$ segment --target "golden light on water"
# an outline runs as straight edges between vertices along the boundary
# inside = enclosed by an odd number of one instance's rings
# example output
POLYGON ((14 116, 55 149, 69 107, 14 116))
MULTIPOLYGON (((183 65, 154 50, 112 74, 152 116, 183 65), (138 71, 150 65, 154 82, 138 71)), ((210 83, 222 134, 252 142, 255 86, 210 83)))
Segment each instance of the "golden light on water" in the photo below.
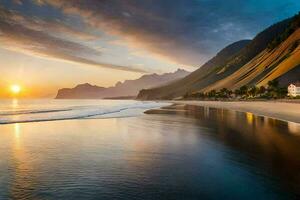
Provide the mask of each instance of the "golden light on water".
POLYGON ((253 113, 246 112, 246 116, 248 124, 252 124, 253 123, 254 117, 253 113))
POLYGON ((15 137, 17 139, 19 139, 20 135, 20 126, 17 122, 15 125, 14 123, 14 127, 15 137))
POLYGON ((19 94, 20 93, 22 89, 20 85, 15 84, 10 86, 10 91, 14 94, 19 94))

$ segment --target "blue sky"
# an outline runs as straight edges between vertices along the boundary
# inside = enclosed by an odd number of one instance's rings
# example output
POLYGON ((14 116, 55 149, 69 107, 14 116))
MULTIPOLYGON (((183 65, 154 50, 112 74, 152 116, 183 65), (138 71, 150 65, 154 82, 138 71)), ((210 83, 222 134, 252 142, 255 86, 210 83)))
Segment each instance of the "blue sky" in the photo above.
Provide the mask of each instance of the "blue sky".
POLYGON ((28 76, 30 80, 22 84, 32 85, 45 79, 53 87, 70 86, 78 83, 89 82, 104 86, 109 86, 120 80, 136 78, 145 73, 159 73, 173 71, 180 67, 190 70, 194 70, 214 55, 221 49, 229 44, 242 39, 251 39, 259 32, 276 22, 294 15, 300 10, 300 2, 295 0, 246 0, 106 0, 0 0, 0 72, 10 77, 5 81, 0 82, 0 86, 14 81, 14 75, 17 82, 21 81, 21 77, 28 76), (57 79, 57 74, 65 74, 63 81, 57 79), (43 75, 40 71, 48 71, 49 73, 43 75), (30 71, 30 75, 25 72, 30 71))

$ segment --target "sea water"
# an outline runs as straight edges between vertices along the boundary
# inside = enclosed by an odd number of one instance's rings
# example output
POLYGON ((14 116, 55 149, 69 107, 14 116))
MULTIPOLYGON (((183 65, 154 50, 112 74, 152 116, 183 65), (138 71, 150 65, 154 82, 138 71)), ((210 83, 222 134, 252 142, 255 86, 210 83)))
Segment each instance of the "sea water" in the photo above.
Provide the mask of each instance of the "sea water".
POLYGON ((145 110, 153 108, 157 108, 161 106, 168 105, 168 103, 146 102, 130 100, 49 100, 23 100, 13 99, 11 100, 0 100, 0 124, 4 124, 26 122, 53 121, 59 120, 76 119, 98 118, 119 117, 123 117, 136 116, 142 114, 145 110))
POLYGON ((43 200, 92 200, 96 199, 153 200, 161 199, 188 200, 200 199, 227 200, 287 200, 300 198, 300 124, 256 116, 252 114, 204 107, 187 106, 187 112, 144 115, 143 110, 162 105, 154 102, 85 100, 41 101, 43 100, 18 102, 18 106, 9 103, 1 104, 1 123, 11 123, 0 125, 0 199, 43 200), (12 123, 18 121, 28 123, 12 123))

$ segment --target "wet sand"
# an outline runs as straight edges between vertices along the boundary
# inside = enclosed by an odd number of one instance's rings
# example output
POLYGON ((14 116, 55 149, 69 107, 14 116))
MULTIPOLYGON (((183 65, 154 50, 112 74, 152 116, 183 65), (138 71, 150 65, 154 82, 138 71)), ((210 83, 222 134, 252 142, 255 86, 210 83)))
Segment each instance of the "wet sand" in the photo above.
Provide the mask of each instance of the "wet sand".
POLYGON ((219 108, 226 109, 243 112, 250 112, 256 115, 269 117, 285 121, 289 121, 293 122, 300 123, 300 104, 298 103, 279 102, 275 101, 265 101, 267 102, 261 101, 246 102, 238 101, 234 102, 214 101, 171 101, 174 103, 179 104, 183 104, 201 106, 213 108, 219 108))

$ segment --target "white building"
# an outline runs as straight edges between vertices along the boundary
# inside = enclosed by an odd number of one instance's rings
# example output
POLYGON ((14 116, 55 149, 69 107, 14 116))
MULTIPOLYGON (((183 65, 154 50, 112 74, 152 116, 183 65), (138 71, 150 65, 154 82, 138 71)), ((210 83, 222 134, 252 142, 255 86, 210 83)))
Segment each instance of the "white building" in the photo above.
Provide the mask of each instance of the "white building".
POLYGON ((300 82, 296 82, 298 83, 293 83, 288 86, 288 95, 293 97, 300 96, 300 82))

